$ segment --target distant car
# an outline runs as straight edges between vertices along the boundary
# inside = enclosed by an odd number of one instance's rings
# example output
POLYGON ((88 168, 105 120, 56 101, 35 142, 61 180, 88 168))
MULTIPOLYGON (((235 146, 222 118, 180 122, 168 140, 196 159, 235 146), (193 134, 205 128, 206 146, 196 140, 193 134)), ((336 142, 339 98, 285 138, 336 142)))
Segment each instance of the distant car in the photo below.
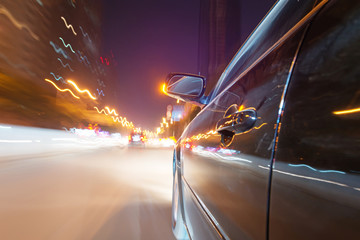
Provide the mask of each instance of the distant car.
POLYGON ((186 128, 175 147, 173 163, 173 189, 172 226, 174 235, 179 239, 274 239, 279 240, 314 239, 359 239, 360 233, 360 1, 348 0, 309 0, 299 1, 279 0, 229 63, 210 95, 204 97, 205 78, 197 75, 176 73, 169 75, 165 90, 169 96, 199 105, 202 109, 186 128))
POLYGON ((146 139, 145 135, 141 132, 140 133, 138 132, 131 132, 128 137, 130 147, 131 146, 143 146, 141 147, 145 146, 146 139))

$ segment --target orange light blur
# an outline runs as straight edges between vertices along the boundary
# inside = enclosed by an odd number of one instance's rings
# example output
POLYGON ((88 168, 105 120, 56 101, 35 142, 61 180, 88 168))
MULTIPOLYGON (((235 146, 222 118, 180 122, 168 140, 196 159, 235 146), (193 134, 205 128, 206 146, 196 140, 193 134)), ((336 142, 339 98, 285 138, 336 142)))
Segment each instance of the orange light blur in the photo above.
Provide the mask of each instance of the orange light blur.
POLYGON ((73 97, 77 99, 79 99, 81 98, 77 96, 69 89, 61 89, 52 81, 48 79, 45 79, 45 81, 49 82, 58 90, 62 92, 66 92, 66 91, 70 92, 73 97))
POLYGON ((162 83, 161 90, 162 92, 167 95, 166 88, 166 83, 164 83, 163 85, 162 83))
POLYGON ((91 99, 96 100, 96 97, 93 96, 88 89, 82 90, 78 87, 76 83, 71 80, 67 80, 67 82, 73 85, 78 92, 82 93, 86 92, 89 96, 91 99))
POLYGON ((344 110, 338 111, 334 111, 333 114, 338 115, 351 114, 353 113, 360 112, 360 108, 353 108, 355 109, 344 110))

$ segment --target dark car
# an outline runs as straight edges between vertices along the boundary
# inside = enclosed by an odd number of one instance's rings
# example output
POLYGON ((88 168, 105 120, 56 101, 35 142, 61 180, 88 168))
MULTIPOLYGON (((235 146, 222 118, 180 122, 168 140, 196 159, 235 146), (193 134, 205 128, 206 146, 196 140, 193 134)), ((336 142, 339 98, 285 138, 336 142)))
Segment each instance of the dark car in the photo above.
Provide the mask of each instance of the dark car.
POLYGON ((179 239, 300 239, 359 239, 360 233, 360 1, 349 0, 297 1, 279 0, 236 54, 224 71, 215 87, 208 96, 204 96, 205 77, 188 74, 170 74, 166 88, 167 95, 201 106, 202 109, 186 128, 174 150, 172 224, 174 235, 179 239))

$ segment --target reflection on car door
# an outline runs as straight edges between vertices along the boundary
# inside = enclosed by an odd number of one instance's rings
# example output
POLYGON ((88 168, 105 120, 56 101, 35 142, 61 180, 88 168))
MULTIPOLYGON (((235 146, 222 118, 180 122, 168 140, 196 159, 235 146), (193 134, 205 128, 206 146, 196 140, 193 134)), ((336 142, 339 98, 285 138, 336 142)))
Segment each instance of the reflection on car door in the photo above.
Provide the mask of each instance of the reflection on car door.
POLYGON ((360 115, 360 70, 359 66, 360 46, 360 1, 341 0, 332 2, 319 13, 310 26, 297 60, 290 82, 285 104, 278 144, 273 171, 270 206, 270 239, 354 239, 359 237, 360 233, 360 129, 359 125, 360 115))
POLYGON ((275 128, 277 122, 279 106, 293 61, 304 33, 304 29, 300 28, 285 41, 281 43, 255 65, 247 70, 228 88, 213 100, 192 122, 185 131, 182 137, 182 173, 183 187, 185 215, 185 221, 192 221, 188 226, 190 233, 196 240, 200 230, 193 227, 206 227, 194 224, 196 218, 203 222, 202 218, 193 211, 195 205, 204 212, 205 216, 211 219, 208 227, 216 229, 220 235, 234 239, 266 239, 266 229, 269 171, 269 166, 273 151, 275 128), (221 146, 222 136, 216 132, 217 123, 224 118, 224 113, 231 106, 241 112, 248 109, 256 111, 256 121, 252 128, 237 132, 231 140, 221 146))

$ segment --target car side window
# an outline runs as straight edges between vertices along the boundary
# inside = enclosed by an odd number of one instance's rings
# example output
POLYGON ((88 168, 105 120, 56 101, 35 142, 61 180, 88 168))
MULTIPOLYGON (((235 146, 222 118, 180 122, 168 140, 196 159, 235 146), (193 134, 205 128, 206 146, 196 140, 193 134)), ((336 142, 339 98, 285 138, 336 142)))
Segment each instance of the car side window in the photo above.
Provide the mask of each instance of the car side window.
POLYGON ((351 0, 330 1, 318 15, 310 26, 299 53, 290 82, 289 88, 285 99, 285 103, 272 174, 270 201, 269 239, 350 239, 360 235, 359 223, 360 175, 360 72, 359 64, 360 50, 360 1, 355 2, 351 0))
POLYGON ((345 20, 340 11, 335 11, 326 21, 339 22, 336 26, 319 21, 311 29, 309 38, 305 41, 295 67, 285 105, 284 118, 282 122, 281 135, 279 146, 281 159, 299 164, 305 161, 312 166, 327 169, 336 169, 342 171, 360 171, 360 130, 359 126, 360 114, 360 70, 358 63, 360 52, 360 23, 359 18, 354 18, 360 14, 353 11, 345 20))
POLYGON ((221 76, 218 83, 215 88, 211 97, 213 98, 228 86, 230 82, 235 80, 239 75, 242 72, 252 65, 252 64, 274 44, 301 19, 313 8, 315 0, 297 1, 294 5, 294 1, 283 1, 281 0, 276 3, 271 11, 264 19, 249 37, 242 47, 239 50, 227 67, 221 76))

